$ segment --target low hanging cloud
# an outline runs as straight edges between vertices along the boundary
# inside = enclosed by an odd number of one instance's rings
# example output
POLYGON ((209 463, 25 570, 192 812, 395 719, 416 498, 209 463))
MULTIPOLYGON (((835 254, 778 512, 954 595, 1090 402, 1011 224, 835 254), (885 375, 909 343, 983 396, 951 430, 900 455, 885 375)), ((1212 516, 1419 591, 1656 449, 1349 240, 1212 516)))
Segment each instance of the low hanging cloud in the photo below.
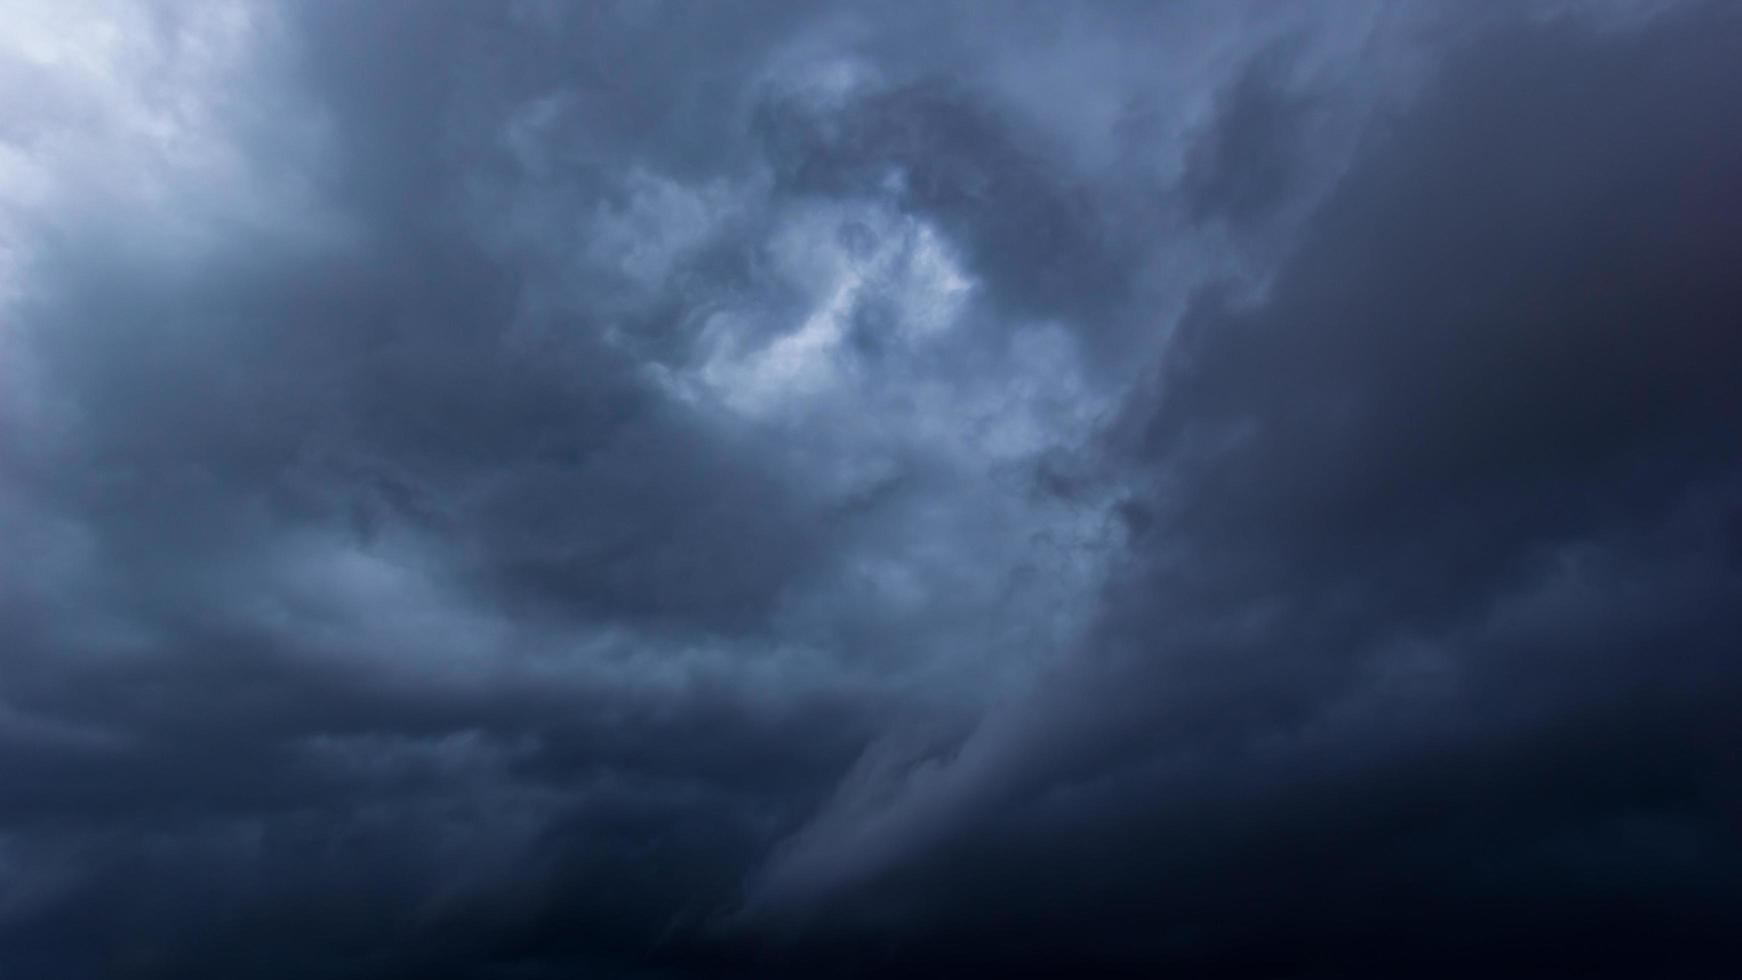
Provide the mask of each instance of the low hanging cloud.
POLYGON ((1742 90, 1742 16, 1720 3, 1247 5, 307 4, 16 1, 0 20, 0 730, 0 971, 37 977, 1438 976, 1720 976, 1742 950, 1742 789, 1730 760, 1742 638, 1742 147, 1726 94, 1742 90))

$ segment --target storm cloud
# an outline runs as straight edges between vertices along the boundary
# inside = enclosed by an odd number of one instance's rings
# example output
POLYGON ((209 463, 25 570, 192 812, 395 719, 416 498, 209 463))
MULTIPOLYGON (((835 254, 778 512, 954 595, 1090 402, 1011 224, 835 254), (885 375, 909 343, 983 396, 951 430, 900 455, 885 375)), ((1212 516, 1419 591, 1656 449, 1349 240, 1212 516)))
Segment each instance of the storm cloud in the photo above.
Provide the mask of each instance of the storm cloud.
POLYGON ((1301 4, 300 3, 12 0, 0 22, 0 973, 80 977, 1465 976, 1720 977, 1742 952, 1742 136, 1742 12, 1725 3, 1301 4))

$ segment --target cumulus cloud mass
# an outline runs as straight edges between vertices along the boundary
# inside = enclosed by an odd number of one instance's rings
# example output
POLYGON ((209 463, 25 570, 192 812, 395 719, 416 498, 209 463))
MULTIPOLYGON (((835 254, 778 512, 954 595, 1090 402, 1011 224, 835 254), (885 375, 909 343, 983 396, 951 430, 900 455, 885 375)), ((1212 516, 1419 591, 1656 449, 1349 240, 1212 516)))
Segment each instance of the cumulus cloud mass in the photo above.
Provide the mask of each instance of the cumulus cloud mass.
POLYGON ((1736 976, 1742 941, 1742 6, 1717 0, 940 3, 0 0, 0 976, 24 978, 471 978, 1736 976))

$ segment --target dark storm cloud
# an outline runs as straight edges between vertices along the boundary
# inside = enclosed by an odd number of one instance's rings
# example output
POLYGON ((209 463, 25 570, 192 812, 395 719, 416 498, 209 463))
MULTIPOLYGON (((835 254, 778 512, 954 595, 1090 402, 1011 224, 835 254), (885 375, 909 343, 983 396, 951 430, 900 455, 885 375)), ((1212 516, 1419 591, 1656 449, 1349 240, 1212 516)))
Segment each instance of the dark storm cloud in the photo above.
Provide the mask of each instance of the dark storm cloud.
POLYGON ((1736 89, 1737 21, 1713 12, 1623 39, 1541 30, 1487 36, 1458 55, 1411 113, 1376 134, 1258 304, 1236 305, 1207 292, 1172 343, 1150 394, 1133 400, 1112 446, 1133 465, 1141 571, 1115 584, 1093 645, 1038 694, 994 717, 950 755, 895 772, 872 800, 845 797, 776 868, 768 896, 824 933, 845 921, 842 956, 891 931, 916 944, 902 955, 1001 970, 1179 969, 1248 975, 1658 969, 1673 946, 1677 975, 1710 975, 1735 933, 1736 797, 1722 730, 1741 693, 1729 658, 1742 631, 1742 579, 1734 544, 1742 421, 1735 181, 1742 155, 1716 93, 1736 89))
POLYGON ((1697 977, 1736 941, 1738 800, 1722 754, 1739 692, 1742 311, 1742 148, 1722 93, 1742 90, 1742 22, 1722 6, 1505 16, 1328 4, 1281 20, 1231 6, 1028 6, 1026 23, 969 6, 327 4, 84 8, 46 32, 21 14, 3 64, 32 99, 0 101, 0 534, 0 969, 31 976, 503 977, 1194 973, 1283 977, 1610 969, 1697 977))
POLYGON ((842 111, 830 107, 819 120, 780 104, 765 105, 757 121, 769 144, 778 176, 798 190, 835 195, 867 195, 890 189, 907 206, 938 219, 969 249, 972 269, 984 277, 991 292, 1002 301, 1031 308, 1043 316, 1077 316, 1096 323, 1123 294, 1120 280, 1132 258, 1102 241, 1111 234, 1095 226, 1106 215, 1061 183, 1058 168, 1043 161, 1039 135, 1012 131, 966 93, 952 91, 947 83, 922 81, 868 97, 842 111))
POLYGON ((1195 220, 1219 217, 1235 222, 1259 221, 1286 199, 1293 174, 1291 168, 1300 151, 1299 138, 1309 107, 1277 77, 1286 67, 1286 52, 1280 50, 1269 57, 1259 57, 1225 96, 1211 128, 1193 144, 1183 183, 1188 195, 1188 211, 1195 220))
POLYGON ((54 975, 253 971, 300 976, 471 970, 521 933, 585 931, 577 962, 651 948, 689 909, 725 906, 747 849, 851 759, 879 695, 845 692, 830 676, 788 678, 765 649, 728 650, 826 540, 828 503, 804 492, 767 438, 674 408, 585 322, 528 312, 526 272, 471 242, 461 223, 468 167, 495 165, 497 127, 471 134, 459 128, 493 91, 462 76, 497 66, 469 50, 487 26, 430 13, 387 24, 342 21, 311 27, 304 53, 339 151, 327 177, 356 231, 332 253, 241 232, 191 272, 107 245, 92 216, 36 249, 22 348, 42 388, 15 392, 14 418, 29 419, 6 463, 29 559, 7 574, 5 840, 19 870, 4 942, 9 967, 54 975), (466 912, 478 897, 563 909, 548 927, 466 912), (730 667, 741 656, 769 664, 759 679, 730 667), (455 658, 507 658, 478 674, 455 658))

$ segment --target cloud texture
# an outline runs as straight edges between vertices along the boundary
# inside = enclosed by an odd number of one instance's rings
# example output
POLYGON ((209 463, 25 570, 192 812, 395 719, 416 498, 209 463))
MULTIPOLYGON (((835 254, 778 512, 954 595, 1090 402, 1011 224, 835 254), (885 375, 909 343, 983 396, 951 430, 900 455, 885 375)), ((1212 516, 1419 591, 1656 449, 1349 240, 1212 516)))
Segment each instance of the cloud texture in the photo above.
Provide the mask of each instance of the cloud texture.
POLYGON ((0 46, 0 974, 46 978, 986 976, 1726 976, 1742 950, 1742 660, 1742 42, 1742 15, 1727 3, 1307 4, 307 3, 6 0, 0 46))

